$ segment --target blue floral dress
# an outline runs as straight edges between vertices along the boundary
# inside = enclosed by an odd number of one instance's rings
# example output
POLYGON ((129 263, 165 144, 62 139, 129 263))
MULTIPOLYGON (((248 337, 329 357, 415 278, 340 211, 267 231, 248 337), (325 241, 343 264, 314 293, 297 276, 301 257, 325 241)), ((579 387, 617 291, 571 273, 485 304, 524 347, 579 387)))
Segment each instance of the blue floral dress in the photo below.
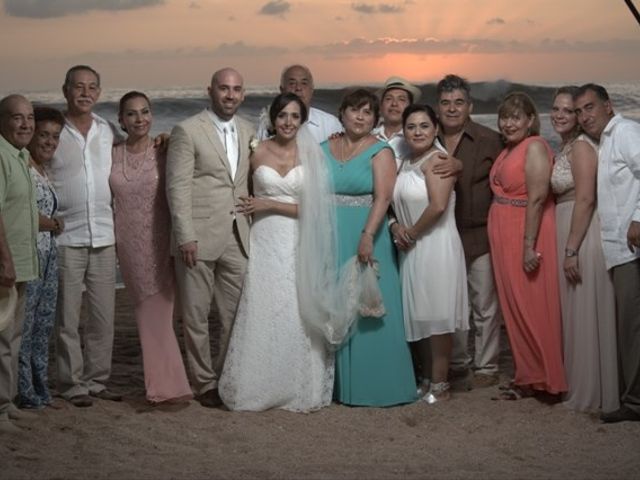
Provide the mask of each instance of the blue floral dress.
MULTIPOLYGON (((26 283, 25 316, 19 358, 19 382, 18 386, 19 404, 22 408, 41 408, 50 403, 51 399, 48 387, 48 360, 49 340, 55 319, 58 283, 57 249, 53 233, 48 231, 39 231, 37 238, 37 248, 39 264, 39 277, 26 283)), ((51 218, 55 214, 57 207, 57 199, 53 188, 47 177, 40 174, 35 168, 31 166, 30 171, 36 191, 37 206, 40 214, 51 218)))

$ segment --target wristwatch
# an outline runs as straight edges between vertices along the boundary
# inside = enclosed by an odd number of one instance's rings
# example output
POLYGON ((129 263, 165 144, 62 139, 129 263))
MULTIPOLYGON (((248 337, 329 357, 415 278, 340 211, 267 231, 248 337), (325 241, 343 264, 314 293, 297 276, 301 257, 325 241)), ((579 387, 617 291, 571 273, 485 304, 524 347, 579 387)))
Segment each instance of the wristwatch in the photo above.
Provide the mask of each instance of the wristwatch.
POLYGON ((565 251, 565 257, 573 257, 577 256, 578 252, 577 251, 572 249, 566 248, 565 251))

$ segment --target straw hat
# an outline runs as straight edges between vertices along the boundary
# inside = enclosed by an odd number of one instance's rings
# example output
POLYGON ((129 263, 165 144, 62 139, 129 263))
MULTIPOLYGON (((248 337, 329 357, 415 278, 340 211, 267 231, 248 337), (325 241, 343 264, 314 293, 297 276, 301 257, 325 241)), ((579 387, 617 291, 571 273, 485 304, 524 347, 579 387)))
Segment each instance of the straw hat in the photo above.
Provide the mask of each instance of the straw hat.
POLYGON ((394 76, 387 79, 382 89, 379 90, 379 95, 381 99, 387 90, 396 88, 404 90, 408 92, 412 97, 413 103, 417 103, 420 99, 421 95, 421 90, 416 86, 412 84, 408 81, 400 77, 394 76))
POLYGON ((9 326, 14 319, 16 306, 18 297, 16 288, 13 286, 9 288, 0 285, 0 331, 2 331, 9 326))

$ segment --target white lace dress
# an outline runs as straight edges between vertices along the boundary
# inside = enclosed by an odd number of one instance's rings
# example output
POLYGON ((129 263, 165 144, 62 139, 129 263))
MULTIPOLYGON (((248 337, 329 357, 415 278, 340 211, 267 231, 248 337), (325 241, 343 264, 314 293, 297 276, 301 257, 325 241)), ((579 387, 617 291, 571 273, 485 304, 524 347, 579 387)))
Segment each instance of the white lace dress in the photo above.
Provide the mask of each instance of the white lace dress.
MULTIPOLYGON (((272 408, 301 412, 316 410, 331 403, 334 374, 333 355, 327 351, 323 338, 306 329, 299 315, 296 285, 296 261, 298 237, 298 220, 280 215, 255 216, 250 233, 250 253, 245 281, 219 386, 219 392, 226 406, 231 410, 261 411, 272 408)), ((269 166, 259 166, 253 174, 254 193, 256 197, 268 197, 282 202, 297 203, 302 183, 303 168, 298 166, 282 177, 269 166)))

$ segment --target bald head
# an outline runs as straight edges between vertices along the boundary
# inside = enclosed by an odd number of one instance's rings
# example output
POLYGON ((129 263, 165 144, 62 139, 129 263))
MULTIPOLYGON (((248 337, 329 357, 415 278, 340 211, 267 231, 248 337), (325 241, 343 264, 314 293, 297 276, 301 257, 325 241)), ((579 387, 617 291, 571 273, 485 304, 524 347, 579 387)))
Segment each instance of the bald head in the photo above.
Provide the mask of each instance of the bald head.
POLYGON ((214 113, 223 120, 228 121, 234 116, 244 99, 244 92, 243 79, 239 72, 231 68, 224 68, 217 71, 213 74, 208 92, 211 99, 211 107, 214 113))
POLYGON ((307 66, 297 64, 286 67, 283 71, 281 76, 280 89, 281 93, 293 93, 299 96, 309 109, 313 95, 314 89, 314 82, 311 72, 307 66))
POLYGON ((0 102, 0 134, 12 145, 17 149, 21 149, 27 146, 31 140, 34 131, 35 125, 33 108, 30 102, 22 95, 13 94, 5 97, 0 102))

